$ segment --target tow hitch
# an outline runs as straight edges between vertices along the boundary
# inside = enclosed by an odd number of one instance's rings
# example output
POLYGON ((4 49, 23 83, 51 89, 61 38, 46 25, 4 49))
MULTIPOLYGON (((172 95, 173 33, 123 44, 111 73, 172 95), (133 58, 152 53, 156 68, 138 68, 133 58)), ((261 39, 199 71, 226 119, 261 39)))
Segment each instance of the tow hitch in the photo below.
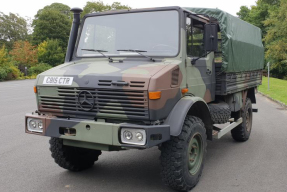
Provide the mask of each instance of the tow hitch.
POLYGON ((60 127, 59 131, 61 135, 70 136, 76 136, 76 129, 72 128, 68 128, 60 127))

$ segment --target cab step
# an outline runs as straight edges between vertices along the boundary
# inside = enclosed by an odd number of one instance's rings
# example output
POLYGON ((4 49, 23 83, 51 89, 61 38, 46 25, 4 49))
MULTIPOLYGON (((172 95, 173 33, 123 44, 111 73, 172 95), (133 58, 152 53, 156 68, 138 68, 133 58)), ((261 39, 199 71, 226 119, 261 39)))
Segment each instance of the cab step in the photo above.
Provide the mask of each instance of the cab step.
POLYGON ((242 118, 238 118, 240 119, 237 119, 237 121, 235 121, 232 123, 223 128, 219 128, 215 126, 213 128, 213 138, 218 139, 219 139, 226 134, 236 127, 242 123, 243 119, 242 118))

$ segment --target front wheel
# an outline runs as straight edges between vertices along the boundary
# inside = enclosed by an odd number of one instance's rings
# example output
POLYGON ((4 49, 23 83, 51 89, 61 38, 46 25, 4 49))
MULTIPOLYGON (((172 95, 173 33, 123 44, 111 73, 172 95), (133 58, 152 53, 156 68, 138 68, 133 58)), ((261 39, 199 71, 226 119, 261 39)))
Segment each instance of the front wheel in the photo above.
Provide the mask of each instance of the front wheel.
POLYGON ((99 155, 101 155, 101 151, 100 150, 96 150, 81 148, 63 145, 63 139, 57 138, 51 138, 49 142, 50 144, 50 150, 52 154, 51 154, 57 164, 61 167, 75 172, 84 170, 91 167, 95 164, 93 163, 98 160, 99 155))
POLYGON ((171 137, 171 139, 163 144, 161 148, 161 174, 163 182, 170 187, 176 190, 183 191, 188 191, 195 187, 199 180, 202 173, 205 158, 206 154, 206 148, 207 144, 206 139, 206 130, 203 123, 199 118, 192 116, 186 116, 182 129, 182 131, 180 135, 176 137, 171 137))

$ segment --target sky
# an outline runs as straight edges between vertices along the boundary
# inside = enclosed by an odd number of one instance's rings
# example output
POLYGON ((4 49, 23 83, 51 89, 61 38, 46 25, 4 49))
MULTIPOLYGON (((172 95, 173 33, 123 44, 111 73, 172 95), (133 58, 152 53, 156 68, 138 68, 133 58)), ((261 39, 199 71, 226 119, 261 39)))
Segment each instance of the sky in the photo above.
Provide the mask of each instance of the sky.
MULTIPOLYGON (((133 8, 141 8, 158 7, 171 6, 192 7, 218 8, 236 16, 236 14, 239 10, 241 5, 245 5, 249 7, 255 4, 256 0, 223 0, 102 0, 106 4, 111 4, 115 1, 121 2, 121 4, 127 5, 133 8)), ((33 19, 39 9, 41 9, 45 6, 57 2, 65 4, 71 7, 78 7, 83 8, 88 0, 2 0, 0 8, 0 12, 4 12, 5 14, 12 13, 17 13, 23 17, 29 17, 33 19)))

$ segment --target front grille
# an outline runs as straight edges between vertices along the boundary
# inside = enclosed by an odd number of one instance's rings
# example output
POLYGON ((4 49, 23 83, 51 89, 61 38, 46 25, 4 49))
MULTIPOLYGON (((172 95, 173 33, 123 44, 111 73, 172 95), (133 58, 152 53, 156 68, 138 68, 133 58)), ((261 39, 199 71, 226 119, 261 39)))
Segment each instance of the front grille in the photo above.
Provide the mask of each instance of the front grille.
MULTIPOLYGON (((86 116, 98 118, 115 118, 138 119, 149 119, 148 108, 147 91, 128 90, 122 89, 105 89, 83 88, 72 88, 60 87, 56 89, 57 93, 52 96, 39 94, 39 112, 48 112, 57 115, 69 116, 73 117, 82 116, 86 116), (94 99, 94 107, 89 111, 91 106, 87 104, 82 104, 82 109, 78 101, 78 96, 81 91, 88 91, 93 95, 94 99)), ((82 93, 80 96, 83 97, 82 93)))

